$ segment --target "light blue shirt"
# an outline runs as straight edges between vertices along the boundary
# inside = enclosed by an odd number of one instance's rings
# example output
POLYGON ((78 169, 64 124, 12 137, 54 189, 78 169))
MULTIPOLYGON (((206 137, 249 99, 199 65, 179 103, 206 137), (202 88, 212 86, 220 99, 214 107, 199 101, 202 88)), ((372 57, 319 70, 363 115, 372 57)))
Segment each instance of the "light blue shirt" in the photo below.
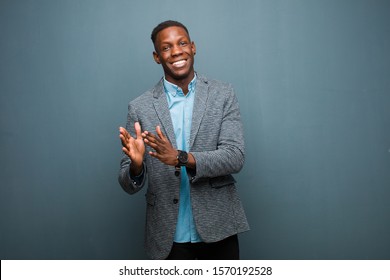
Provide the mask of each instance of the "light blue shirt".
MULTIPOLYGON (((189 92, 185 95, 181 88, 169 82, 164 77, 164 90, 166 94, 174 130, 177 145, 177 149, 189 152, 189 146, 192 117, 193 108, 196 84, 196 74, 188 87, 189 92)), ((188 242, 202 242, 196 229, 193 216, 190 195, 190 186, 186 168, 181 166, 181 179, 179 203, 179 211, 177 224, 174 241, 179 243, 188 242)))

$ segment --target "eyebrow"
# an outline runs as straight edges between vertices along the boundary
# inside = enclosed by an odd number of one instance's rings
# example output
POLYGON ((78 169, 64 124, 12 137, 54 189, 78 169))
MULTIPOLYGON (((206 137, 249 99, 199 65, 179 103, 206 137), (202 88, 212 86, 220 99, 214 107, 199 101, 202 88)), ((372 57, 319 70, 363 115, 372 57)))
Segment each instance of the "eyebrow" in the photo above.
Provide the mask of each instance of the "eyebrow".
MULTIPOLYGON (((189 41, 191 40, 187 37, 189 36, 182 36, 178 38, 177 41, 181 41, 181 40, 185 39, 189 41)), ((161 41, 160 44, 169 44, 172 42, 170 41, 164 40, 166 41, 161 41)))

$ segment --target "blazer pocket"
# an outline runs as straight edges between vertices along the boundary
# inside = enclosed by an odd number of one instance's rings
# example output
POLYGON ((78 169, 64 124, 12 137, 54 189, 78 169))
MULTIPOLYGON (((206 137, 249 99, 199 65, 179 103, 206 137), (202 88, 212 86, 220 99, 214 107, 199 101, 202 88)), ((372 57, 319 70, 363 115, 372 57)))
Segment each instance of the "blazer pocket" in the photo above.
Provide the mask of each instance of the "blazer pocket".
POLYGON ((229 175, 222 176, 213 178, 211 178, 209 182, 212 188, 218 188, 222 187, 236 183, 236 181, 233 176, 229 174, 229 175))
POLYGON ((151 206, 154 206, 156 202, 156 195, 154 193, 148 192, 145 195, 147 204, 151 206))

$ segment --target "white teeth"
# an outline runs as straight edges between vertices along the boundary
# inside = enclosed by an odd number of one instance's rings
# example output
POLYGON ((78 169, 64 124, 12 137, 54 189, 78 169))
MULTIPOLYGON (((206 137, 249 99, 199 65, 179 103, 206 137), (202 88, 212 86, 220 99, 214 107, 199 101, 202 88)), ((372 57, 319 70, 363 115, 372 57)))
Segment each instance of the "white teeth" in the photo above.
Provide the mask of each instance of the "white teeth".
POLYGON ((172 64, 176 67, 181 67, 185 65, 186 61, 185 60, 182 60, 175 62, 172 64))

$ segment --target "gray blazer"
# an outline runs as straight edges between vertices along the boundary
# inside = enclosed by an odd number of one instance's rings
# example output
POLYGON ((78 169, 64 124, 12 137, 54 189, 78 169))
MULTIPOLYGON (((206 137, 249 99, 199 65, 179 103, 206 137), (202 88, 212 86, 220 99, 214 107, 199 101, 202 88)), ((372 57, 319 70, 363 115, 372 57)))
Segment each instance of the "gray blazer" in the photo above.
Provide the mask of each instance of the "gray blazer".
MULTIPOLYGON (((235 186, 235 180, 231 174, 239 172, 244 164, 244 138, 238 102, 231 85, 215 80, 208 80, 205 76, 198 75, 195 97, 189 148, 196 161, 196 172, 188 172, 191 187, 190 194, 195 224, 198 232, 204 242, 216 242, 235 234, 249 230, 247 220, 235 186)), ((146 151, 144 161, 144 177, 138 184, 131 179, 129 173, 130 159, 126 156, 122 157, 119 175, 119 181, 123 189, 130 194, 136 193, 148 182, 148 187, 146 193, 146 212, 145 247, 148 256, 154 259, 166 259, 171 249, 178 217, 180 178, 174 175, 175 168, 162 163, 157 159, 147 155, 151 147, 146 146, 146 151)), ((127 130, 134 137, 134 122, 138 121, 142 129, 154 132, 157 125, 161 126, 163 133, 167 136, 174 147, 176 147, 175 136, 162 79, 156 86, 131 102, 128 107, 127 130)))

